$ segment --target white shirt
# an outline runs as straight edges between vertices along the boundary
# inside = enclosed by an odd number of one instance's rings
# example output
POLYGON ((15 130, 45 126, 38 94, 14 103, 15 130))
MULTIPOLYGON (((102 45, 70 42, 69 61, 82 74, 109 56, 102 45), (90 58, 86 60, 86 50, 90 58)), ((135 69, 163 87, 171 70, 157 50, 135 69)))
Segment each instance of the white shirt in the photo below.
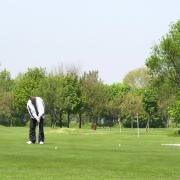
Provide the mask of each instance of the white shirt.
POLYGON ((37 97, 36 98, 36 103, 38 114, 37 116, 35 109, 35 108, 31 101, 32 100, 28 100, 27 104, 27 108, 29 113, 32 119, 33 118, 38 119, 36 118, 41 117, 44 115, 45 111, 44 103, 42 99, 43 98, 37 97))

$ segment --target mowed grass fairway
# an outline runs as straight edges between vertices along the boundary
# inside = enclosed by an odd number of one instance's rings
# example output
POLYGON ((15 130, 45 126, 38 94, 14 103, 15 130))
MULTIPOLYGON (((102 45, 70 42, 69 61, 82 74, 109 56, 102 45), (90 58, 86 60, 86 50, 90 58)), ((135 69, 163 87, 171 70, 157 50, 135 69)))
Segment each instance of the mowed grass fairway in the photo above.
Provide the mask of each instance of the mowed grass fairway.
POLYGON ((176 137, 172 136, 174 129, 150 129, 150 133, 146 133, 144 129, 140 129, 140 138, 137 137, 137 129, 122 129, 121 134, 118 128, 106 129, 98 129, 95 131, 88 129, 57 129, 45 128, 45 132, 46 140, 44 145, 34 144, 36 145, 29 145, 25 143, 27 140, 28 128, 6 127, 0 126, 0 180, 9 179, 20 179, 24 180, 29 179, 45 179, 49 180, 53 179, 78 180, 91 180, 95 179, 99 180, 112 179, 133 179, 143 180, 158 179, 180 179, 180 147, 167 147, 161 146, 161 144, 180 143, 180 137, 176 137))

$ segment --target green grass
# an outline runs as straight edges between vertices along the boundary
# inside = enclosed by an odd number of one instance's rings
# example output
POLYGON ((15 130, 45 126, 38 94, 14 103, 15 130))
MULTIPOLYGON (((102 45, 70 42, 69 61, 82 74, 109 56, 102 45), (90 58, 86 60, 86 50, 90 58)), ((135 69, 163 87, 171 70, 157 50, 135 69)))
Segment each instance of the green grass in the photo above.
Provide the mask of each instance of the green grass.
POLYGON ((180 147, 167 147, 161 146, 161 144, 180 143, 180 137, 172 136, 174 129, 151 129, 149 133, 145 133, 144 129, 140 129, 140 137, 138 138, 136 129, 123 129, 120 134, 119 129, 98 129, 96 131, 85 129, 57 129, 45 128, 45 132, 46 140, 44 145, 34 144, 36 145, 29 145, 25 143, 27 140, 28 128, 10 128, 0 126, 0 179, 4 180, 9 179, 18 180, 35 179, 42 180, 40 179, 51 180, 55 179, 76 180, 102 180, 113 179, 130 180, 172 179, 180 179, 180 147))

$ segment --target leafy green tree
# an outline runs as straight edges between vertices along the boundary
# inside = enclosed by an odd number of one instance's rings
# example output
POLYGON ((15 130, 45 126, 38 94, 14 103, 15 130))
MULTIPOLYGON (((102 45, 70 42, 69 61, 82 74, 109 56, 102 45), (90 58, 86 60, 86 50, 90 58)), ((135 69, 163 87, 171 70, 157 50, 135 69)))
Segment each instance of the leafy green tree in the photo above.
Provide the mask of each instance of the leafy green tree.
POLYGON ((165 83, 158 85, 160 86, 154 85, 154 88, 157 93, 158 99, 158 106, 159 104, 158 112, 160 117, 162 121, 163 124, 164 122, 165 127, 169 127, 169 126, 171 122, 169 120, 168 109, 171 104, 174 103, 175 99, 176 99, 175 95, 174 90, 169 84, 170 83, 163 82, 165 83))
POLYGON ((8 125, 12 126, 13 124, 13 120, 12 122, 13 118, 12 117, 13 113, 13 109, 12 104, 13 100, 13 96, 12 92, 4 91, 4 89, 0 88, 0 122, 5 125, 8 125))
POLYGON ((178 21, 172 24, 168 33, 164 36, 162 38, 159 43, 154 46, 151 54, 149 58, 147 58, 146 63, 152 78, 152 85, 158 94, 158 96, 160 108, 161 119, 164 119, 167 125, 165 126, 168 126, 168 113, 169 109, 168 108, 172 104, 176 102, 179 98, 180 78, 180 40, 179 42, 180 36, 180 20, 178 20, 178 21))
POLYGON ((180 20, 177 21, 177 22, 171 25, 169 33, 162 37, 160 43, 154 46, 150 57, 147 59, 146 64, 149 69, 154 80, 158 81, 159 83, 163 83, 164 81, 168 81, 174 88, 178 90, 180 86, 180 36, 180 20))
POLYGON ((109 91, 107 87, 107 86, 102 83, 100 83, 95 85, 94 84, 95 96, 94 103, 92 107, 91 108, 92 112, 93 122, 97 123, 99 121, 103 118, 103 119, 107 118, 109 119, 108 120, 108 124, 110 125, 113 123, 109 121, 111 120, 111 119, 107 117, 109 117, 109 115, 107 107, 108 103, 110 99, 110 96, 109 91))
POLYGON ((67 74, 64 78, 63 85, 63 93, 64 109, 67 114, 68 120, 67 125, 69 128, 70 120, 70 115, 74 113, 77 113, 78 107, 80 106, 81 102, 81 95, 80 86, 79 82, 78 77, 76 74, 70 73, 71 74, 67 74))
POLYGON ((131 123, 131 128, 133 128, 134 120, 137 116, 137 115, 139 116, 144 114, 144 111, 142 101, 142 91, 140 90, 133 90, 129 91, 127 95, 123 98, 123 101, 121 105, 121 112, 124 117, 125 117, 125 122, 123 123, 127 125, 125 126, 129 126, 131 123), (127 120, 131 119, 130 120, 130 121, 127 120))
POLYGON ((158 101, 156 92, 152 89, 151 88, 147 88, 144 92, 143 97, 143 107, 145 111, 148 115, 148 119, 146 127, 146 130, 150 129, 149 128, 150 119, 157 113, 158 109, 158 101))
POLYGON ((6 91, 11 91, 13 87, 14 83, 13 85, 13 80, 11 78, 10 72, 5 69, 1 71, 0 74, 0 87, 4 89, 6 91))
POLYGON ((1 71, 0 72, 0 123, 6 125, 13 125, 12 117, 13 113, 12 105, 13 99, 13 89, 14 83, 12 79, 11 78, 10 72, 9 72, 5 69, 1 71))
POLYGON ((77 91, 79 91, 78 95, 80 100, 76 107, 76 111, 78 112, 79 116, 79 128, 83 127, 82 126, 82 114, 84 113, 87 106, 86 98, 84 96, 82 90, 83 92, 83 85, 82 87, 83 83, 82 78, 80 78, 79 81, 79 90, 77 91))
POLYGON ((173 103, 170 107, 169 105, 168 111, 168 115, 169 113, 170 119, 172 119, 178 126, 180 123, 180 100, 176 100, 175 103, 173 103))
POLYGON ((121 119, 122 113, 122 106, 121 106, 124 100, 124 98, 130 90, 130 88, 127 84, 115 83, 111 85, 109 85, 109 89, 110 99, 108 102, 108 110, 111 116, 113 121, 116 121, 121 119))
POLYGON ((25 112, 27 112, 26 106, 27 100, 30 98, 28 97, 33 95, 36 96, 37 91, 40 85, 41 85, 41 80, 42 82, 45 78, 45 70, 41 68, 31 68, 33 69, 28 69, 28 70, 25 74, 20 76, 16 81, 15 79, 15 87, 14 94, 15 92, 14 101, 14 106, 16 110, 16 111, 20 117, 24 116, 25 112))
POLYGON ((118 97, 122 97, 127 94, 130 90, 131 89, 129 85, 120 83, 115 83, 109 86, 111 92, 111 96, 113 100, 114 99, 118 97))
POLYGON ((84 100, 83 100, 85 103, 85 110, 86 110, 91 122, 96 123, 102 117, 105 112, 105 108, 107 103, 108 97, 107 88, 99 78, 98 73, 98 71, 90 71, 87 73, 85 72, 82 77, 81 82, 82 80, 82 96, 84 100))
POLYGON ((63 79, 64 79, 63 75, 57 75, 49 74, 42 82, 41 80, 41 84, 39 87, 38 91, 42 96, 45 102, 46 108, 46 112, 50 114, 51 120, 51 127, 56 126, 57 122, 61 128, 62 126, 62 115, 64 110, 63 91, 63 79))
POLYGON ((128 84, 130 87, 135 88, 144 88, 149 84, 150 78, 150 74, 149 76, 148 72, 147 68, 142 67, 144 68, 139 68, 129 72, 124 78, 123 81, 123 83, 128 84))

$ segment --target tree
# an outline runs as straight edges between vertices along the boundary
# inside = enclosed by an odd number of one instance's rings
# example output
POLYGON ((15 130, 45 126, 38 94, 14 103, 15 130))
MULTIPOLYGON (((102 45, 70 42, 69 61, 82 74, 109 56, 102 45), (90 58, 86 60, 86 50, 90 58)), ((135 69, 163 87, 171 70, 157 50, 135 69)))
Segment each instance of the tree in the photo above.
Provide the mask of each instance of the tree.
POLYGON ((156 92, 152 89, 151 88, 147 88, 144 92, 143 97, 143 107, 145 111, 148 115, 148 119, 146 127, 146 130, 150 129, 149 128, 150 119, 157 113, 158 109, 158 101, 156 92))
POLYGON ((4 91, 1 87, 0 89, 0 122, 2 119, 2 123, 5 125, 8 125, 13 126, 12 118, 13 112, 12 104, 13 100, 13 96, 12 92, 10 92, 4 91))
POLYGON ((178 90, 180 86, 180 20, 177 21, 177 22, 171 25, 169 33, 168 33, 164 36, 162 38, 159 44, 154 46, 150 57, 146 60, 146 64, 149 69, 152 76, 154 80, 158 81, 159 83, 163 83, 164 81, 168 81, 174 88, 178 90))
POLYGON ((98 120, 102 117, 105 112, 106 105, 108 100, 108 94, 106 86, 103 83, 99 78, 98 73, 98 71, 90 71, 87 73, 85 72, 82 77, 81 79, 82 83, 82 96, 84 100, 85 104, 85 110, 86 110, 91 122, 93 123, 97 123, 98 120))
POLYGON ((142 101, 142 91, 140 90, 132 90, 130 91, 129 91, 127 95, 123 98, 123 101, 121 105, 121 111, 123 116, 126 117, 126 122, 125 122, 128 127, 131 123, 131 129, 132 127, 133 129, 134 119, 137 115, 138 113, 138 116, 144 114, 144 111, 142 101), (131 122, 132 123, 128 122, 129 116, 130 118, 131 122))
POLYGON ((155 83, 154 88, 157 93, 158 99, 158 104, 159 106, 158 111, 160 112, 158 112, 161 118, 162 122, 167 127, 169 126, 171 122, 169 121, 168 108, 175 100, 176 99, 173 87, 171 87, 169 83, 165 82, 158 85, 156 84, 155 83))
POLYGON ((149 76, 148 72, 147 68, 142 67, 144 68, 139 68, 129 72, 124 78, 123 81, 123 83, 128 84, 130 87, 135 88, 144 88, 149 84, 150 78, 150 74, 149 76))
POLYGON ((5 91, 9 91, 12 90, 14 83, 13 85, 13 80, 11 78, 10 72, 9 72, 5 69, 1 71, 0 74, 0 87, 4 89, 5 91))
POLYGON ((85 110, 86 106, 87 108, 87 103, 82 91, 83 91, 83 85, 82 87, 83 83, 82 78, 80 78, 79 81, 79 88, 78 89, 79 93, 78 93, 80 101, 77 105, 76 110, 78 112, 79 116, 79 128, 83 127, 82 126, 82 114, 85 110))
POLYGON ((115 83, 109 86, 110 101, 109 99, 108 103, 108 109, 113 121, 118 120, 120 120, 122 115, 122 104, 124 100, 124 98, 130 90, 130 88, 127 84, 115 83))
POLYGON ((12 78, 11 80, 10 72, 9 72, 5 69, 0 72, 0 122, 5 125, 9 125, 11 126, 13 125, 12 118, 13 112, 12 108, 13 96, 13 91, 12 93, 13 86, 14 84, 12 78))
POLYGON ((78 112, 77 111, 79 106, 80 108, 81 104, 81 97, 80 99, 81 94, 79 82, 78 77, 76 74, 70 73, 71 74, 67 74, 64 78, 63 85, 63 93, 64 109, 67 114, 68 120, 67 125, 69 128, 70 120, 70 114, 78 112))
POLYGON ((166 35, 161 38, 160 42, 153 47, 152 52, 150 56, 146 61, 146 65, 148 68, 152 78, 152 85, 158 94, 160 108, 162 119, 166 119, 165 120, 168 127, 168 115, 169 107, 173 107, 170 105, 174 103, 179 99, 180 79, 180 20, 176 21, 178 22, 172 24, 169 31, 166 35))
POLYGON ((63 82, 64 76, 62 75, 57 75, 49 74, 42 82, 41 80, 41 84, 39 87, 38 92, 40 92, 45 102, 46 110, 46 112, 50 114, 51 118, 51 127, 56 126, 57 123, 59 123, 59 126, 62 127, 62 115, 64 110, 63 91, 63 82))
POLYGON ((170 107, 169 105, 168 112, 168 113, 171 119, 178 125, 180 124, 180 100, 176 100, 175 103, 173 103, 170 107))
POLYGON ((111 92, 111 96, 113 100, 114 99, 118 97, 122 97, 127 94, 130 90, 131 89, 129 85, 120 83, 115 83, 109 86, 111 92))
MULTIPOLYGON (((28 70, 25 74, 20 76, 19 78, 15 80, 15 89, 14 94, 15 92, 14 102, 14 106, 16 110, 20 117, 24 116, 25 112, 27 112, 26 106, 27 100, 30 98, 28 97, 33 95, 36 96, 38 89, 41 83, 45 78, 45 70, 41 68, 31 68, 33 69, 28 69, 28 70)), ((40 92, 39 94, 41 94, 40 92)))

